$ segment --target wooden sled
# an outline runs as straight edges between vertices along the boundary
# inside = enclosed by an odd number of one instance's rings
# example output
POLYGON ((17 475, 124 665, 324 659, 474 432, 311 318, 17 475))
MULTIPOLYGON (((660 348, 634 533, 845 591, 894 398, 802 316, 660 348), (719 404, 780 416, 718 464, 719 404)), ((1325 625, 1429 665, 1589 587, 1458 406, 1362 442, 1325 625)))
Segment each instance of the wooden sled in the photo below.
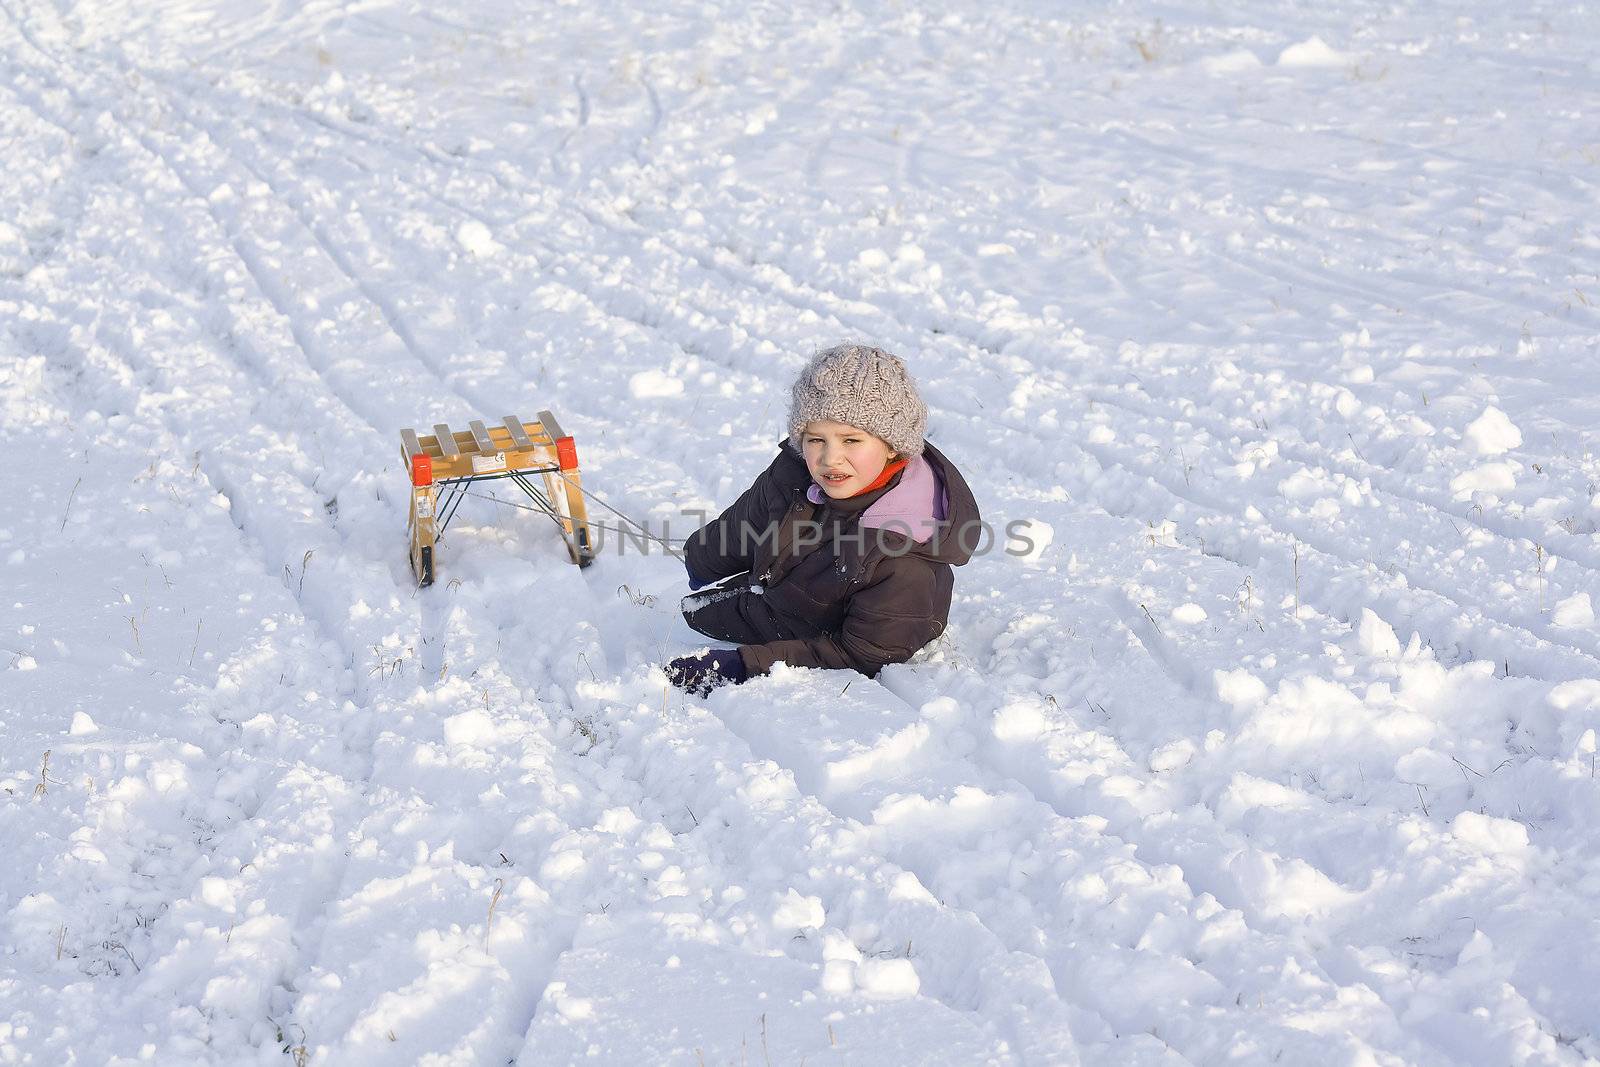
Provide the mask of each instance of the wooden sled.
POLYGON ((434 581, 437 544, 473 483, 509 479, 558 524, 572 561, 582 568, 594 561, 593 543, 573 439, 564 433, 551 412, 542 410, 532 423, 507 415, 494 427, 473 419, 467 431, 452 431, 446 423, 435 424, 432 436, 420 436, 412 429, 401 430, 402 452, 413 487, 408 522, 410 563, 419 586, 428 586, 434 581), (540 475, 543 488, 533 480, 533 475, 540 475))

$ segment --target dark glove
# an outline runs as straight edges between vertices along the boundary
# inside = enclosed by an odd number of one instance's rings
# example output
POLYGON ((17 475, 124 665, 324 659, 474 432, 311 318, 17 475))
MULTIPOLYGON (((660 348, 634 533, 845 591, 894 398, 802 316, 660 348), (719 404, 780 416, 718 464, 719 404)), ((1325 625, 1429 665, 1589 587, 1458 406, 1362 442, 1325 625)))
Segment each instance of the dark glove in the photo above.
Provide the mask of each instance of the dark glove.
POLYGON ((710 584, 712 580, 702 578, 695 574, 685 558, 684 564, 687 576, 688 585, 691 591, 696 591, 710 584))
POLYGON ((663 668, 668 679, 673 685, 693 695, 706 696, 714 689, 725 684, 739 684, 747 680, 748 675, 742 657, 737 649, 714 649, 698 656, 684 656, 673 660, 663 668))

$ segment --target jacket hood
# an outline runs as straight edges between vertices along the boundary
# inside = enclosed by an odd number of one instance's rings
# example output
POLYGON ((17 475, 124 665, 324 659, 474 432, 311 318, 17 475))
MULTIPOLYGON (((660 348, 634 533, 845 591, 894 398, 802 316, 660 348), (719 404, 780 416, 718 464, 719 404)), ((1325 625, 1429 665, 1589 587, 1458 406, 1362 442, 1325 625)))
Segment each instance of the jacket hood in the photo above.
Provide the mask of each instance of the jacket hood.
POLYGON ((930 443, 925 443, 922 459, 931 470, 942 491, 942 513, 936 515, 936 530, 932 539, 926 543, 918 542, 914 553, 955 567, 967 563, 979 547, 985 547, 986 537, 978 504, 969 486, 954 464, 930 443))

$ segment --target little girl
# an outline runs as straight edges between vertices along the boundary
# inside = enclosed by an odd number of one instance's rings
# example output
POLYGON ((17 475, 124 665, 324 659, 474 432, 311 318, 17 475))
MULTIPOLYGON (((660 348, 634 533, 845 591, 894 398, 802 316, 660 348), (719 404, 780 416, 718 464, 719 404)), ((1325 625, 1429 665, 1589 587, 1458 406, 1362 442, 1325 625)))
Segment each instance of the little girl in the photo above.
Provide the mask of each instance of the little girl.
POLYGON ((684 618, 698 633, 739 646, 675 659, 665 669, 673 685, 698 694, 766 672, 777 662, 806 667, 851 668, 873 677, 886 664, 904 661, 945 630, 952 593, 952 567, 969 561, 980 517, 973 495, 955 466, 923 438, 928 413, 901 358, 875 347, 846 343, 813 356, 793 386, 787 439, 766 471, 725 511, 687 541, 684 558, 692 591, 683 604, 684 618))

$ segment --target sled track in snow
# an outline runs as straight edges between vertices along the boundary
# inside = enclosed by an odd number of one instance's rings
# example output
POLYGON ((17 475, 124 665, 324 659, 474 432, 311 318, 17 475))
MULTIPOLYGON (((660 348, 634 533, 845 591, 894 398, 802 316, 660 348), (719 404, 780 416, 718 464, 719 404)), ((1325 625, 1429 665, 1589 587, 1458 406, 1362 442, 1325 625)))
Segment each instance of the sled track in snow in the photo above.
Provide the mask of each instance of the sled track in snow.
MULTIPOLYGON (((205 437, 179 427, 169 430, 174 439, 198 446, 210 482, 227 488, 234 503, 234 515, 241 539, 249 546, 263 546, 255 555, 260 559, 266 576, 273 577, 280 563, 286 568, 293 557, 292 550, 279 555, 264 546, 273 544, 285 549, 275 518, 301 494, 308 498, 301 512, 315 517, 321 513, 322 495, 303 481, 289 483, 293 488, 278 483, 266 494, 257 495, 251 492, 252 475, 260 475, 248 453, 233 447, 233 434, 240 427, 252 425, 255 412, 272 407, 274 378, 254 360, 245 360, 240 364, 250 381, 225 386, 220 392, 236 397, 240 407, 238 415, 220 419, 227 429, 205 437), (254 403, 245 402, 253 394, 260 394, 254 403)), ((360 793, 370 789, 373 769, 373 754, 370 748, 372 723, 359 721, 374 711, 375 690, 382 692, 383 685, 362 685, 357 664, 363 661, 365 651, 344 639, 345 627, 318 621, 324 618, 326 609, 299 595, 305 585, 302 577, 299 587, 284 579, 284 584, 300 603, 302 617, 319 629, 319 639, 342 647, 348 670, 355 674, 359 702, 351 726, 367 732, 364 770, 354 780, 360 793)), ((226 247, 245 267, 248 275, 260 283, 264 293, 271 290, 271 281, 236 242, 223 236, 217 247, 226 247)), ((186 379, 172 367, 154 373, 174 384, 189 385, 194 396, 212 393, 196 375, 196 371, 185 365, 186 379)), ((338 901, 337 890, 344 877, 344 865, 339 865, 323 883, 324 891, 311 894, 322 897, 324 914, 338 901)), ((130 142, 138 144, 159 165, 172 172, 173 163, 146 139, 132 132, 127 119, 118 122, 129 131, 130 142)), ((345 828, 333 837, 349 841, 363 816, 359 811, 346 816, 345 828)), ((322 546, 341 540, 335 531, 324 525, 310 540, 322 546)), ((361 599, 362 587, 357 586, 340 595, 337 589, 332 590, 335 602, 353 603, 361 599)), ((315 942, 301 945, 302 957, 310 962, 316 961, 317 949, 315 942)), ((334 430, 336 439, 347 425, 342 417, 323 425, 334 430)), ((412 624, 408 614, 403 614, 394 619, 404 633, 412 624)), ((279 424, 301 427, 303 415, 291 415, 279 424)), ((131 377, 144 378, 145 374, 124 361, 123 366, 131 377)), ((223 351, 231 348, 234 337, 217 338, 223 351)), ((281 984, 293 997, 295 984, 291 978, 281 984)), ((320 573, 313 571, 313 589, 322 584, 320 573)), ((280 468, 271 472, 280 483, 285 479, 280 468)), ((179 290, 187 288, 183 279, 174 279, 179 290)), ((220 228, 224 225, 213 216, 208 222, 220 228)), ((279 375, 275 380, 279 390, 286 379, 279 375)), ((115 342, 106 354, 116 356, 115 342)), ((370 453, 375 447, 367 445, 359 450, 370 453)), ((154 220, 157 232, 163 220, 154 220)), ((288 378, 293 381, 295 371, 291 368, 288 378)), ((319 924, 313 922, 309 928, 314 931, 319 924)), ((249 330, 238 331, 249 338, 249 330)), ((255 456, 268 454, 263 448, 255 456)), ((76 92, 68 84, 67 89, 76 96, 76 92)), ((385 568, 385 574, 392 573, 393 568, 385 568)), ((276 310, 282 316, 284 310, 279 306, 276 310)), ((230 368, 226 373, 241 373, 230 368)), ((226 290, 226 282, 218 287, 226 290)), ((391 509, 391 517, 399 513, 391 509)), ((287 1014, 293 1016, 292 1007, 287 1014)))

